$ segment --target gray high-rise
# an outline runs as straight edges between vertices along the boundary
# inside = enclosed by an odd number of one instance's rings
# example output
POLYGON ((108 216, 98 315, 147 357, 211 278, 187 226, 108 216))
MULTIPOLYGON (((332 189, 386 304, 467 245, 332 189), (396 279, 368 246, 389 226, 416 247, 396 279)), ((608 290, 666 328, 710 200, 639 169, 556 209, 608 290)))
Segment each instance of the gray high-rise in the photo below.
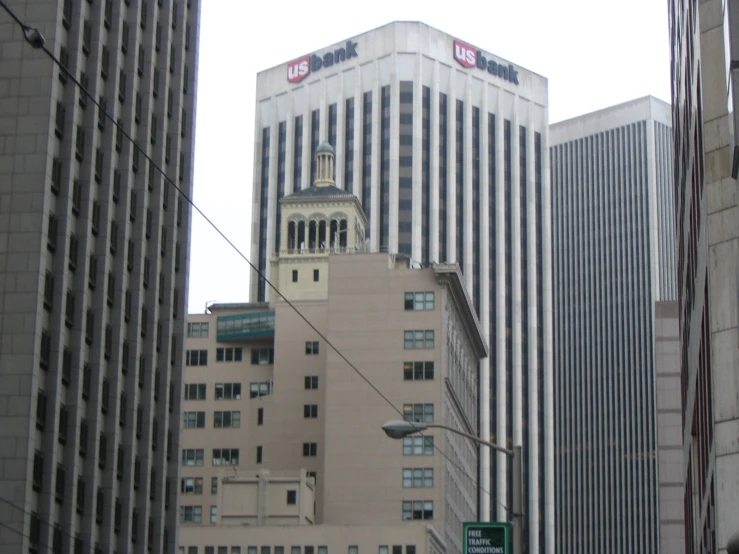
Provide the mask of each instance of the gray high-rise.
MULTIPOLYGON (((95 552, 172 552, 176 542, 178 453, 190 219, 188 205, 134 146, 51 59, 25 41, 21 27, 0 10, 0 417, 0 550, 3 554, 95 552)), ((199 10, 199 0, 39 0, 8 0, 7 5, 25 24, 39 29, 48 47, 137 143, 189 196, 191 189, 199 10)))
MULTIPOLYGON (((669 104, 647 97, 550 126, 552 176, 554 345, 556 520, 557 552, 614 554, 632 552, 659 553, 659 529, 655 355, 655 302, 676 299, 676 294, 671 117, 669 104)), ((681 448, 663 449, 664 455, 680 462, 681 448)), ((679 425, 679 409, 672 414, 679 425)))
MULTIPOLYGON (((504 446, 522 445, 524 454, 525 540, 530 552, 553 553, 554 511, 551 345, 551 294, 547 82, 543 77, 419 22, 394 22, 262 72, 257 75, 252 258, 269 278, 280 239, 279 200, 311 185, 315 171, 315 151, 321 141, 329 141, 336 153, 336 185, 358 196, 368 220, 367 249, 405 254, 416 263, 458 262, 490 347, 490 356, 480 363, 480 435, 504 446)), ((480 518, 511 519, 513 472, 506 455, 480 450, 480 518)), ((265 282, 255 277, 252 281, 252 300, 266 300, 265 282)))

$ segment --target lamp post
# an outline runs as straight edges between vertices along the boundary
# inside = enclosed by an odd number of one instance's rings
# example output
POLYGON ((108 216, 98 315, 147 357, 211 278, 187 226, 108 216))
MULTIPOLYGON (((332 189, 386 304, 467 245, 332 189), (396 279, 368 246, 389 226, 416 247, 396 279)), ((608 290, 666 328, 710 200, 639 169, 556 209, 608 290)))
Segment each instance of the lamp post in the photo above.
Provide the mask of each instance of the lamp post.
POLYGON ((513 504, 512 508, 513 522, 513 554, 522 554, 522 518, 523 514, 522 507, 522 483, 523 471, 521 446, 515 446, 511 449, 506 448, 478 437, 442 424, 412 422, 404 420, 395 420, 386 423, 381 427, 390 438, 399 439, 424 431, 430 428, 440 428, 465 437, 477 443, 503 453, 512 458, 513 468, 513 504))

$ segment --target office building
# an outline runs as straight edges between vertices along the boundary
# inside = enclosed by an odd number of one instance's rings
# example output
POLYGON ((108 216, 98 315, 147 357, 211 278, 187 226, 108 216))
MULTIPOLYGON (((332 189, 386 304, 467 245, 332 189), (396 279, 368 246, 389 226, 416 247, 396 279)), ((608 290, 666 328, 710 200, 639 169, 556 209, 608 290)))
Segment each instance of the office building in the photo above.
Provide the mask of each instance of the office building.
MULTIPOLYGON (((480 435, 508 447, 522 444, 524 456, 525 541, 531 552, 552 552, 554 527, 552 405, 551 315, 547 79, 419 22, 395 22, 263 71, 257 75, 252 256, 261 271, 272 278, 270 261, 281 241, 280 199, 310 186, 316 173, 315 150, 326 140, 336 151, 336 187, 358 196, 368 221, 365 238, 369 251, 405 254, 415 264, 458 263, 491 349, 480 369, 480 435)), ((480 449, 480 519, 511 521, 513 473, 507 457, 480 449)), ((250 296, 255 302, 269 299, 264 281, 254 277, 250 296)))
POLYGON ((45 45, 93 97, 88 97, 46 54, 25 42, 22 29, 3 10, 0 35, 2 116, 0 120, 0 332, 0 550, 5 554, 61 552, 173 553, 177 539, 177 498, 181 369, 185 330, 190 209, 144 156, 146 152, 190 196, 192 159, 199 8, 198 0, 139 0, 86 2, 71 0, 8 0, 8 8, 45 36, 45 45), (143 150, 139 151, 105 116, 106 109, 143 150))
POLYGON ((291 305, 273 293, 269 303, 211 305, 207 314, 189 316, 185 381, 180 548, 187 554, 214 554, 221 545, 234 552, 332 552, 397 552, 462 552, 462 523, 477 518, 477 445, 461 435, 435 429, 397 441, 387 437, 380 426, 397 419, 443 424, 472 435, 478 426, 478 363, 489 351, 457 264, 438 264, 432 268, 412 267, 406 255, 365 252, 366 219, 356 196, 333 185, 333 151, 327 143, 318 147, 316 184, 282 198, 282 241, 279 256, 272 259, 272 276, 291 305))
MULTIPOLYGON (((550 129, 552 183, 555 431, 556 550, 583 553, 659 552, 659 527, 655 368, 655 303, 676 298, 671 119, 669 106, 661 101, 647 97, 552 125, 550 129)), ((659 454, 679 463, 680 452, 676 448, 659 454)))
POLYGON ((681 351, 686 529, 686 553, 711 552, 724 553, 731 537, 739 532, 736 514, 739 495, 739 444, 736 439, 739 422, 739 335, 739 214, 736 176, 739 163, 736 135, 738 110, 736 77, 738 7, 735 2, 680 0, 669 0, 673 118, 675 145, 675 206, 677 225, 677 274, 681 351))

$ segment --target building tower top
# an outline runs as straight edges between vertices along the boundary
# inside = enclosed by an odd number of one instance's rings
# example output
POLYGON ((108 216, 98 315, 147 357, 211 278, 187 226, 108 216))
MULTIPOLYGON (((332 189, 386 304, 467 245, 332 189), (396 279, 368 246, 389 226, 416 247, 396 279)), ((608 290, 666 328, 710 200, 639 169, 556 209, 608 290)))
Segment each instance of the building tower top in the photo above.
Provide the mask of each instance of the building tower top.
POLYGON ((334 151, 332 146, 327 142, 323 142, 317 147, 316 152, 318 166, 316 174, 316 179, 314 184, 316 187, 335 186, 334 175, 334 151))

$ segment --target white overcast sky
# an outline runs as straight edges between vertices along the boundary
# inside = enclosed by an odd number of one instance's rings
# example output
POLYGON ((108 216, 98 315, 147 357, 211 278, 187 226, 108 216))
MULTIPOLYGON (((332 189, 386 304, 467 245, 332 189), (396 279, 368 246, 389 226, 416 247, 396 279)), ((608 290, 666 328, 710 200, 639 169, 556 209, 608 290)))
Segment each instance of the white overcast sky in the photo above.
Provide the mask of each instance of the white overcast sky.
MULTIPOLYGON (((479 48, 548 78, 550 122, 556 122, 650 94, 668 102, 670 98, 667 0, 496 0, 487 2, 438 0, 322 0, 314 1, 202 0, 197 98, 196 141, 194 176, 194 201, 247 257, 251 255, 252 173, 256 74, 260 71, 310 53, 395 20, 422 21, 479 48)), ((197 215, 193 214, 190 267, 189 313, 202 313, 208 301, 247 302, 251 271, 247 263, 197 215)))

